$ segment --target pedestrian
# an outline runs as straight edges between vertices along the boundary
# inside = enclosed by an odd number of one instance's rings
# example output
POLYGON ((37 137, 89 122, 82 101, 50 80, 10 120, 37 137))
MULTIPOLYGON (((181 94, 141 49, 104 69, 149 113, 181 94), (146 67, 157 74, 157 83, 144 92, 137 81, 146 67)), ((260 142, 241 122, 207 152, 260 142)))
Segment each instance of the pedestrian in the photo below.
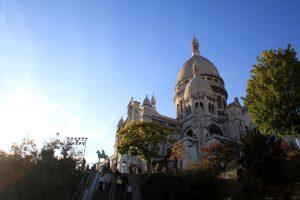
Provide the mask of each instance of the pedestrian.
POLYGON ((120 174, 118 175, 117 175, 116 179, 117 187, 117 191, 120 191, 122 186, 122 178, 120 174))
POLYGON ((104 177, 103 173, 100 173, 100 175, 98 181, 99 185, 98 186, 98 191, 102 191, 105 187, 104 182, 104 177))
POLYGON ((115 170, 115 175, 118 176, 120 176, 120 173, 118 169, 115 170))
POLYGON ((128 183, 128 179, 126 174, 123 174, 122 179, 122 191, 126 191, 126 187, 128 183))
POLYGON ((132 199, 132 195, 133 189, 131 183, 128 183, 126 189, 126 200, 131 200, 132 199))

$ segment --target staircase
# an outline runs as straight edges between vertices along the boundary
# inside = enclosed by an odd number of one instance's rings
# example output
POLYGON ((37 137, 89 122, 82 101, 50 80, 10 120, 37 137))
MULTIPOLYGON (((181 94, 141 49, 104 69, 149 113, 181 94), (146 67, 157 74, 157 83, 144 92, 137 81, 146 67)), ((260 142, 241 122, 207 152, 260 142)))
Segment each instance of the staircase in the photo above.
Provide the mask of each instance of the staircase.
POLYGON ((133 200, 142 200, 141 194, 140 191, 140 187, 141 183, 139 178, 137 174, 128 174, 128 179, 129 183, 131 183, 133 188, 132 199, 133 200))

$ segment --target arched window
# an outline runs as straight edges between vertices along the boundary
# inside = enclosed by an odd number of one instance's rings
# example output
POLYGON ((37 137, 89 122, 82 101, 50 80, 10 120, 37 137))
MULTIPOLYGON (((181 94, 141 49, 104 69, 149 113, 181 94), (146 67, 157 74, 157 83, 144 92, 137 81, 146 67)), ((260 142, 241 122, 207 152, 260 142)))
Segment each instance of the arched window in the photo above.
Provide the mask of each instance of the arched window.
POLYGON ((211 107, 212 113, 214 113, 214 105, 213 103, 211 107))
POLYGON ((209 134, 214 134, 223 135, 223 134, 220 128, 214 124, 212 124, 208 126, 209 134))
POLYGON ((188 107, 185 107, 185 108, 186 115, 190 114, 188 112, 188 107))
POLYGON ((211 106, 210 102, 208 106, 209 112, 211 112, 211 106))
POLYGON ((191 114, 191 108, 192 107, 188 106, 188 113, 191 114))
POLYGON ((188 136, 193 137, 193 131, 190 129, 189 129, 186 134, 188 136))
POLYGON ((195 108, 197 111, 198 106, 198 102, 196 102, 195 104, 195 108))
POLYGON ((200 106, 202 107, 203 110, 203 104, 204 103, 200 102, 200 106))

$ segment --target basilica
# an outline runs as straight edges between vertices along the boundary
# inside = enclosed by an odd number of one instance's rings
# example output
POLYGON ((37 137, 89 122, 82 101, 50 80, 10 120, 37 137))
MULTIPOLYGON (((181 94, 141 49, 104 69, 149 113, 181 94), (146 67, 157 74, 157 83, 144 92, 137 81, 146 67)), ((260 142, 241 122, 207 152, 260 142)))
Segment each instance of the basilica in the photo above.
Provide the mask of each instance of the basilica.
MULTIPOLYGON (((122 117, 117 125, 117 131, 128 123, 141 121, 150 122, 156 122, 168 127, 175 128, 181 132, 173 135, 176 141, 183 144, 187 155, 181 162, 182 168, 191 163, 200 163, 203 156, 201 152, 201 148, 217 142, 233 145, 237 145, 241 137, 247 129, 252 129, 253 125, 245 107, 241 106, 238 98, 234 98, 233 102, 227 103, 228 96, 223 79, 220 75, 216 66, 209 60, 201 55, 199 48, 199 44, 194 35, 192 42, 192 55, 183 65, 179 72, 175 86, 174 97, 174 102, 176 110, 176 118, 165 116, 159 113, 156 108, 157 101, 154 95, 150 98, 146 96, 142 103, 131 98, 127 107, 127 115, 125 121, 122 117)), ((115 153, 110 159, 111 165, 115 165, 120 171, 126 173, 134 169, 146 170, 144 161, 129 155, 119 155, 115 148, 115 153)), ((172 147, 171 143, 159 153, 166 156, 166 151, 172 147)), ((116 143, 118 138, 116 133, 116 143)))

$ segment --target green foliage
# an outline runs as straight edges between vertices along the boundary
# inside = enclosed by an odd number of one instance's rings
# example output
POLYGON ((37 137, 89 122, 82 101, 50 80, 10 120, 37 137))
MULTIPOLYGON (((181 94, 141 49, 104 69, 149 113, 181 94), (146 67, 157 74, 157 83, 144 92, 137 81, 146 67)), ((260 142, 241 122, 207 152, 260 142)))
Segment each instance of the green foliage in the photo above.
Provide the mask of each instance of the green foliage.
POLYGON ((283 148, 281 139, 275 136, 256 134, 252 132, 248 132, 241 140, 241 157, 239 161, 242 168, 240 174, 241 179, 248 179, 253 177, 259 179, 266 185, 275 185, 280 183, 283 179, 284 163, 286 156, 286 154, 283 148))
POLYGON ((235 148, 230 145, 217 143, 214 143, 207 147, 201 149, 201 150, 204 154, 202 165, 207 168, 211 168, 215 171, 219 173, 224 171, 229 168, 228 167, 229 165, 234 163, 237 159, 237 149, 233 149, 235 148))
POLYGON ((185 197, 189 194, 189 190, 185 183, 185 181, 182 177, 178 176, 171 175, 165 174, 158 174, 154 173, 156 174, 151 174, 142 185, 141 187, 141 191, 143 199, 144 200, 171 200, 176 199, 178 200, 189 199, 185 197))
POLYGON ((0 152, 0 195, 1 199, 13 200, 16 199, 32 200, 37 199, 68 199, 73 191, 78 185, 83 173, 83 172, 77 169, 77 161, 73 156, 75 155, 70 152, 70 146, 58 140, 52 140, 44 145, 44 146, 40 152, 36 151, 36 146, 32 140, 25 139, 20 145, 13 144, 11 153, 0 152), (55 152, 60 152, 60 155, 55 155, 55 152))
POLYGON ((142 195, 144 200, 174 200, 172 199, 181 200, 189 199, 192 200, 196 200, 200 199, 202 200, 221 199, 225 199, 225 194, 224 185, 221 180, 217 179, 215 175, 209 171, 205 170, 190 170, 183 173, 175 175, 171 174, 151 174, 146 180, 143 184, 141 188, 142 195))
POLYGON ((170 134, 172 130, 169 128, 153 122, 138 122, 136 123, 132 123, 128 125, 118 132, 118 137, 117 148, 119 153, 124 154, 129 154, 133 156, 137 156, 147 162, 148 170, 152 169, 150 164, 151 158, 160 156, 158 154, 160 148, 159 144, 167 141, 170 134))
POLYGON ((252 120, 262 133, 266 133, 280 135, 300 135, 300 63, 297 58, 295 50, 289 45, 286 49, 279 49, 276 51, 272 50, 263 52, 261 57, 257 59, 257 64, 253 66, 251 73, 251 77, 247 85, 247 94, 244 99, 252 120))
POLYGON ((187 186, 190 190, 191 197, 189 199, 195 199, 209 200, 213 199, 216 200, 220 199, 225 199, 225 194, 226 188, 222 180, 217 178, 214 172, 207 170, 202 169, 199 169, 195 170, 190 170, 183 172, 183 176, 186 181, 187 186))

